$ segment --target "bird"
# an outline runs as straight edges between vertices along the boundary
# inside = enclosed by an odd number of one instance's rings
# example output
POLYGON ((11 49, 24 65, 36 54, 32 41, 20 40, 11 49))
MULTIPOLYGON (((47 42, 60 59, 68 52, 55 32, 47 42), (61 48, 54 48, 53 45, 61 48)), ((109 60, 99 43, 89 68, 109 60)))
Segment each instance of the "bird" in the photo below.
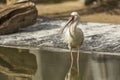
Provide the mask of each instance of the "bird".
POLYGON ((65 25, 65 26, 60 29, 60 33, 61 33, 65 36, 63 38, 65 42, 65 44, 66 42, 70 51, 71 60, 71 64, 69 70, 70 73, 73 65, 73 53, 72 52, 73 48, 74 48, 78 49, 77 54, 77 70, 79 75, 79 56, 80 50, 79 50, 84 40, 84 36, 83 31, 79 28, 77 27, 79 22, 80 22, 80 14, 79 16, 78 12, 72 12, 70 15, 70 17, 66 24, 65 25))

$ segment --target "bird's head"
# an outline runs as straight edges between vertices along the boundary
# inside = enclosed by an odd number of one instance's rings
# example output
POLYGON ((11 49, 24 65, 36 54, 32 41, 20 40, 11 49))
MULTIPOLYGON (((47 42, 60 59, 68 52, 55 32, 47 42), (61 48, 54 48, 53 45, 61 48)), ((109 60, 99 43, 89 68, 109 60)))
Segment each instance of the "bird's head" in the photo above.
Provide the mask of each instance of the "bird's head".
POLYGON ((72 12, 70 15, 69 19, 65 26, 62 28, 60 32, 63 33, 64 29, 68 26, 69 26, 73 23, 77 21, 79 21, 80 18, 78 12, 72 12))
POLYGON ((70 19, 68 19, 73 21, 73 22, 77 20, 79 20, 80 17, 79 16, 78 12, 72 12, 70 15, 70 19))

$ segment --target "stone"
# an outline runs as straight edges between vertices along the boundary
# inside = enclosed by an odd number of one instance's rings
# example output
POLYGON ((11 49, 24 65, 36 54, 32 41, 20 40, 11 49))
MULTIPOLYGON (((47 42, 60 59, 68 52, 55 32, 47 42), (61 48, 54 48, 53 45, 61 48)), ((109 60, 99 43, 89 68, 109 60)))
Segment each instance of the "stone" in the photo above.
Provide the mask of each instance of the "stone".
POLYGON ((0 34, 9 34, 15 32, 17 32, 19 28, 24 27, 26 27, 32 25, 36 22, 37 16, 38 15, 36 7, 34 3, 30 1, 27 1, 23 2, 17 2, 10 5, 8 5, 4 8, 0 10, 0 34))

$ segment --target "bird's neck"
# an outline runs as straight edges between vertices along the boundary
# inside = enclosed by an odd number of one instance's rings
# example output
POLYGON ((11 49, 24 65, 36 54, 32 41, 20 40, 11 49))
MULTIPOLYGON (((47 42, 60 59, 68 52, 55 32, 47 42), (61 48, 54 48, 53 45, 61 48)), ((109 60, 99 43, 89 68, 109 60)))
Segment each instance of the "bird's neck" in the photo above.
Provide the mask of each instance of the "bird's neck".
POLYGON ((79 22, 79 20, 74 22, 73 22, 71 26, 70 27, 70 31, 72 34, 77 31, 76 30, 76 29, 79 22))

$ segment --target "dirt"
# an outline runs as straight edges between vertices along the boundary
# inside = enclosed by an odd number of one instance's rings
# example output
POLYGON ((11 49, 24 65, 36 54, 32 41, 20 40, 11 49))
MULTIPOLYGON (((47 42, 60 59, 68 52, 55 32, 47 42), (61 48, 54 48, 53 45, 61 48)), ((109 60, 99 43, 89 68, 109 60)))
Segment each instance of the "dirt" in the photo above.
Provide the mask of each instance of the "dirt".
MULTIPOLYGON (((91 6, 89 6, 87 7, 81 4, 80 1, 66 1, 68 2, 64 2, 53 4, 42 4, 44 3, 37 4, 37 7, 39 16, 41 16, 53 18, 64 18, 68 17, 71 12, 76 11, 80 13, 80 15, 81 21, 94 22, 110 23, 116 23, 120 24, 120 1, 116 2, 117 3, 113 3, 110 5, 103 5, 99 7, 93 7, 97 5, 91 6)), ((0 8, 2 8, 7 5, 0 4, 0 8)))
POLYGON ((55 17, 60 18, 58 17, 62 18, 60 17, 64 18, 68 17, 69 14, 73 11, 78 11, 80 14, 81 21, 93 22, 97 22, 110 23, 118 23, 119 25, 120 21, 120 8, 119 10, 120 6, 119 3, 115 3, 110 5, 103 5, 99 7, 88 6, 88 7, 83 6, 79 1, 70 1, 72 2, 67 2, 56 4, 38 4, 37 7, 40 16, 50 17, 54 18, 52 17, 57 18, 55 17))

